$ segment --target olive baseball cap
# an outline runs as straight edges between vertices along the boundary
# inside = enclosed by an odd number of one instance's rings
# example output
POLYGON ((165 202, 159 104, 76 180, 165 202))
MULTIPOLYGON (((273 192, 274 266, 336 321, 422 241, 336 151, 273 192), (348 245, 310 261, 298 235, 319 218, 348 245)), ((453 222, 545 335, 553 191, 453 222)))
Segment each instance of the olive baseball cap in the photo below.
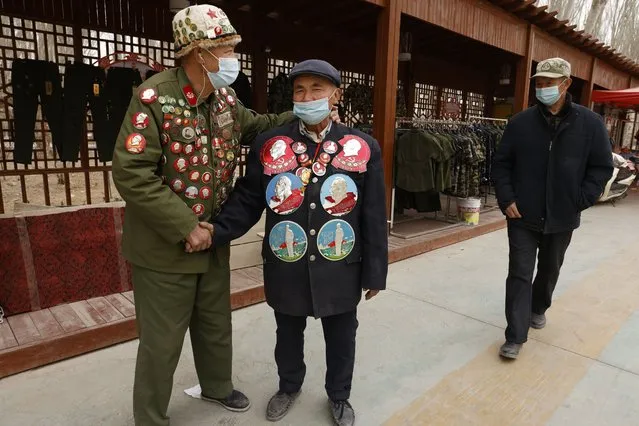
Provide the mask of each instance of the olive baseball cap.
POLYGON ((567 61, 561 58, 551 58, 542 61, 538 63, 536 70, 536 74, 531 77, 532 78, 540 77, 555 78, 570 78, 571 74, 571 64, 567 61))

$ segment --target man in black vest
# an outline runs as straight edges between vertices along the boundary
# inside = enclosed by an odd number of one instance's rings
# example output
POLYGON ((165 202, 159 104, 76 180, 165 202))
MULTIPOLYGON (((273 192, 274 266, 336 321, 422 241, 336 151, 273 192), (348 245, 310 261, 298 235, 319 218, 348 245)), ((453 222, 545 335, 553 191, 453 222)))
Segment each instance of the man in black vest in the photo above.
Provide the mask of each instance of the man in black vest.
POLYGON ((589 109, 573 103, 568 90, 572 82, 570 63, 560 58, 553 58, 539 62, 535 76, 536 96, 539 103, 512 118, 505 131, 496 156, 493 173, 499 205, 508 219, 508 231, 510 251, 509 271, 506 287, 506 316, 508 324, 505 334, 506 342, 500 349, 500 356, 515 359, 527 337, 529 327, 540 329, 546 325, 545 311, 551 306, 552 295, 558 280, 561 267, 574 230, 579 227, 581 212, 594 205, 613 172, 611 149, 607 131, 601 118, 589 109), (536 276, 533 282, 536 257, 538 262, 536 276))
POLYGON ((354 365, 356 329, 358 325, 356 310, 363 290, 368 300, 385 288, 388 265, 388 249, 384 178, 379 144, 370 136, 330 120, 329 113, 340 98, 340 73, 325 61, 310 60, 298 64, 291 72, 294 94, 294 113, 299 119, 292 123, 265 133, 257 138, 248 157, 246 176, 239 180, 228 201, 214 221, 214 245, 223 245, 244 234, 257 223, 266 207, 266 229, 263 249, 265 293, 268 304, 274 309, 277 326, 277 340, 275 355, 280 380, 279 390, 268 403, 267 418, 273 422, 285 416, 301 390, 306 370, 304 362, 304 331, 308 316, 322 319, 326 348, 327 372, 325 385, 333 417, 337 425, 354 425, 355 413, 349 401, 354 365))

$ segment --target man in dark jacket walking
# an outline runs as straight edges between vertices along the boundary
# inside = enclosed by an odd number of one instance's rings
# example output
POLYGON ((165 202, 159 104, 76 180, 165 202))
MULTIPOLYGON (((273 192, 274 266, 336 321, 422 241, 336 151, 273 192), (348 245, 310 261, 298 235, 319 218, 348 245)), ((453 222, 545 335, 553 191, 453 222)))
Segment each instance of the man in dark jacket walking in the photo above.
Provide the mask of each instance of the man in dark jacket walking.
POLYGON ((340 98, 340 73, 325 61, 310 60, 299 63, 289 74, 293 84, 294 113, 299 119, 290 124, 262 134, 253 143, 248 157, 246 176, 239 180, 228 201, 214 221, 214 245, 222 246, 241 236, 257 223, 266 207, 266 228, 262 254, 264 262, 264 286, 267 303, 274 309, 277 328, 275 355, 279 377, 279 389, 267 406, 267 420, 278 421, 286 415, 301 390, 306 370, 304 359, 304 332, 308 317, 321 318, 326 344, 327 369, 325 386, 334 422, 340 426, 352 426, 356 416, 349 401, 355 358, 355 341, 357 326, 357 306, 364 290, 367 300, 385 289, 388 265, 388 249, 384 178, 379 143, 370 136, 330 120, 329 113, 340 98))
POLYGON ((574 230, 579 227, 581 212, 594 205, 613 172, 611 149, 607 131, 601 118, 589 109, 573 103, 568 90, 572 82, 570 63, 560 58, 552 58, 539 63, 534 77, 538 104, 514 116, 508 124, 496 156, 493 172, 499 206, 507 217, 510 252, 508 277, 506 285, 506 317, 508 325, 505 333, 506 343, 499 349, 502 357, 515 359, 527 337, 529 326, 540 330, 546 323, 545 311, 549 308, 562 264, 574 230), (536 275, 533 281, 536 257, 538 262, 536 275))

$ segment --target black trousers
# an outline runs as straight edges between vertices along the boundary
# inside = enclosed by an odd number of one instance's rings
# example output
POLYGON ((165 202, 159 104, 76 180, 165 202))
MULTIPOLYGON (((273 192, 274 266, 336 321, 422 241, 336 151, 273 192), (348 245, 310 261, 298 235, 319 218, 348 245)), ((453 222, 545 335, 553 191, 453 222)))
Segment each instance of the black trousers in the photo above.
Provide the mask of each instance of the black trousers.
POLYGON ((510 252, 509 259, 509 269, 506 287, 506 307, 505 312, 508 325, 505 334, 507 342, 520 343, 526 342, 531 319, 531 312, 538 314, 544 314, 551 305, 553 293, 557 283, 566 252, 572 237, 572 231, 554 234, 545 234, 510 224, 508 230, 510 252), (537 262, 537 273, 533 281, 536 260, 537 262))
POLYGON ((101 161, 111 161, 116 141, 131 100, 135 90, 142 82, 141 76, 138 70, 126 68, 111 67, 107 73, 106 86, 106 91, 108 99, 108 136, 102 144, 98 143, 98 153, 101 161))
MULTIPOLYGON (((358 326, 357 310, 342 314, 323 318, 321 318, 326 346, 326 369, 325 388, 328 396, 332 401, 346 400, 350 398, 350 394, 355 360, 356 332, 358 326)), ((294 393, 300 391, 305 377, 306 367, 304 360, 304 334, 307 318, 285 315, 275 311, 275 316, 277 324, 277 341, 275 351, 275 356, 280 380, 279 387, 280 391, 287 393, 294 393)))
POLYGON ((43 116, 47 121, 52 137, 52 141, 60 158, 62 154, 64 135, 64 122, 61 80, 58 66, 52 62, 18 59, 13 60, 11 79, 12 79, 15 139, 14 161, 23 164, 32 164, 34 135, 38 106, 41 105, 43 116))
POLYGON ((87 116, 87 102, 90 108, 93 121, 93 132, 98 148, 108 140, 107 113, 107 98, 105 92, 105 71, 101 68, 85 64, 67 64, 65 72, 65 92, 64 101, 66 129, 62 160, 74 162, 78 160, 78 156, 80 149, 80 144, 86 141, 85 125, 87 116))

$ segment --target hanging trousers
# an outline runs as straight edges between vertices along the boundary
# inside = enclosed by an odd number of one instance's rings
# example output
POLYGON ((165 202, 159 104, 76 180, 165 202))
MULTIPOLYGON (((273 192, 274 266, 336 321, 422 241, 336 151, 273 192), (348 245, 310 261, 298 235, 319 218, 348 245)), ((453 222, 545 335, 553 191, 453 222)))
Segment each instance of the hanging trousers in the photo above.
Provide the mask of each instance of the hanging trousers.
POLYGON ((35 125, 39 103, 42 108, 43 118, 47 120, 51 132, 52 142, 60 158, 62 154, 64 133, 64 122, 61 80, 58 66, 52 62, 18 59, 13 60, 11 79, 13 92, 13 103, 15 134, 15 140, 14 161, 23 164, 31 164, 33 155, 33 144, 35 136, 35 125))
POLYGON ((508 325, 505 332, 506 341, 514 343, 522 343, 526 342, 531 319, 531 312, 538 314, 544 314, 551 305, 553 293, 557 283, 566 252, 572 237, 572 231, 553 234, 546 234, 509 223, 508 232, 510 252, 509 257, 509 270, 506 285, 506 307, 505 312, 508 325), (536 260, 537 262, 537 273, 533 281, 536 260))
POLYGON ((93 135, 99 148, 108 140, 107 125, 107 100, 104 89, 105 83, 105 74, 104 69, 85 64, 67 64, 65 72, 65 88, 64 105, 66 129, 62 160, 74 162, 78 160, 81 143, 86 143, 85 123, 87 116, 87 102, 90 108, 93 121, 93 135))
MULTIPOLYGON (((334 401, 346 400, 350 398, 350 393, 355 361, 356 331, 358 326, 357 311, 355 310, 347 313, 321 318, 326 346, 326 368, 325 387, 328 397, 334 401)), ((275 312, 277 327, 277 335, 275 353, 275 358, 280 379, 279 390, 286 393, 295 393, 300 391, 305 377, 306 367, 304 360, 304 331, 306 327, 307 317, 291 316, 275 312)))
POLYGON ((140 74, 138 70, 126 68, 111 67, 107 73, 106 86, 106 90, 108 98, 108 138, 105 144, 98 145, 98 152, 101 161, 111 161, 116 141, 123 121, 125 117, 132 97, 136 89, 142 82, 140 74))

